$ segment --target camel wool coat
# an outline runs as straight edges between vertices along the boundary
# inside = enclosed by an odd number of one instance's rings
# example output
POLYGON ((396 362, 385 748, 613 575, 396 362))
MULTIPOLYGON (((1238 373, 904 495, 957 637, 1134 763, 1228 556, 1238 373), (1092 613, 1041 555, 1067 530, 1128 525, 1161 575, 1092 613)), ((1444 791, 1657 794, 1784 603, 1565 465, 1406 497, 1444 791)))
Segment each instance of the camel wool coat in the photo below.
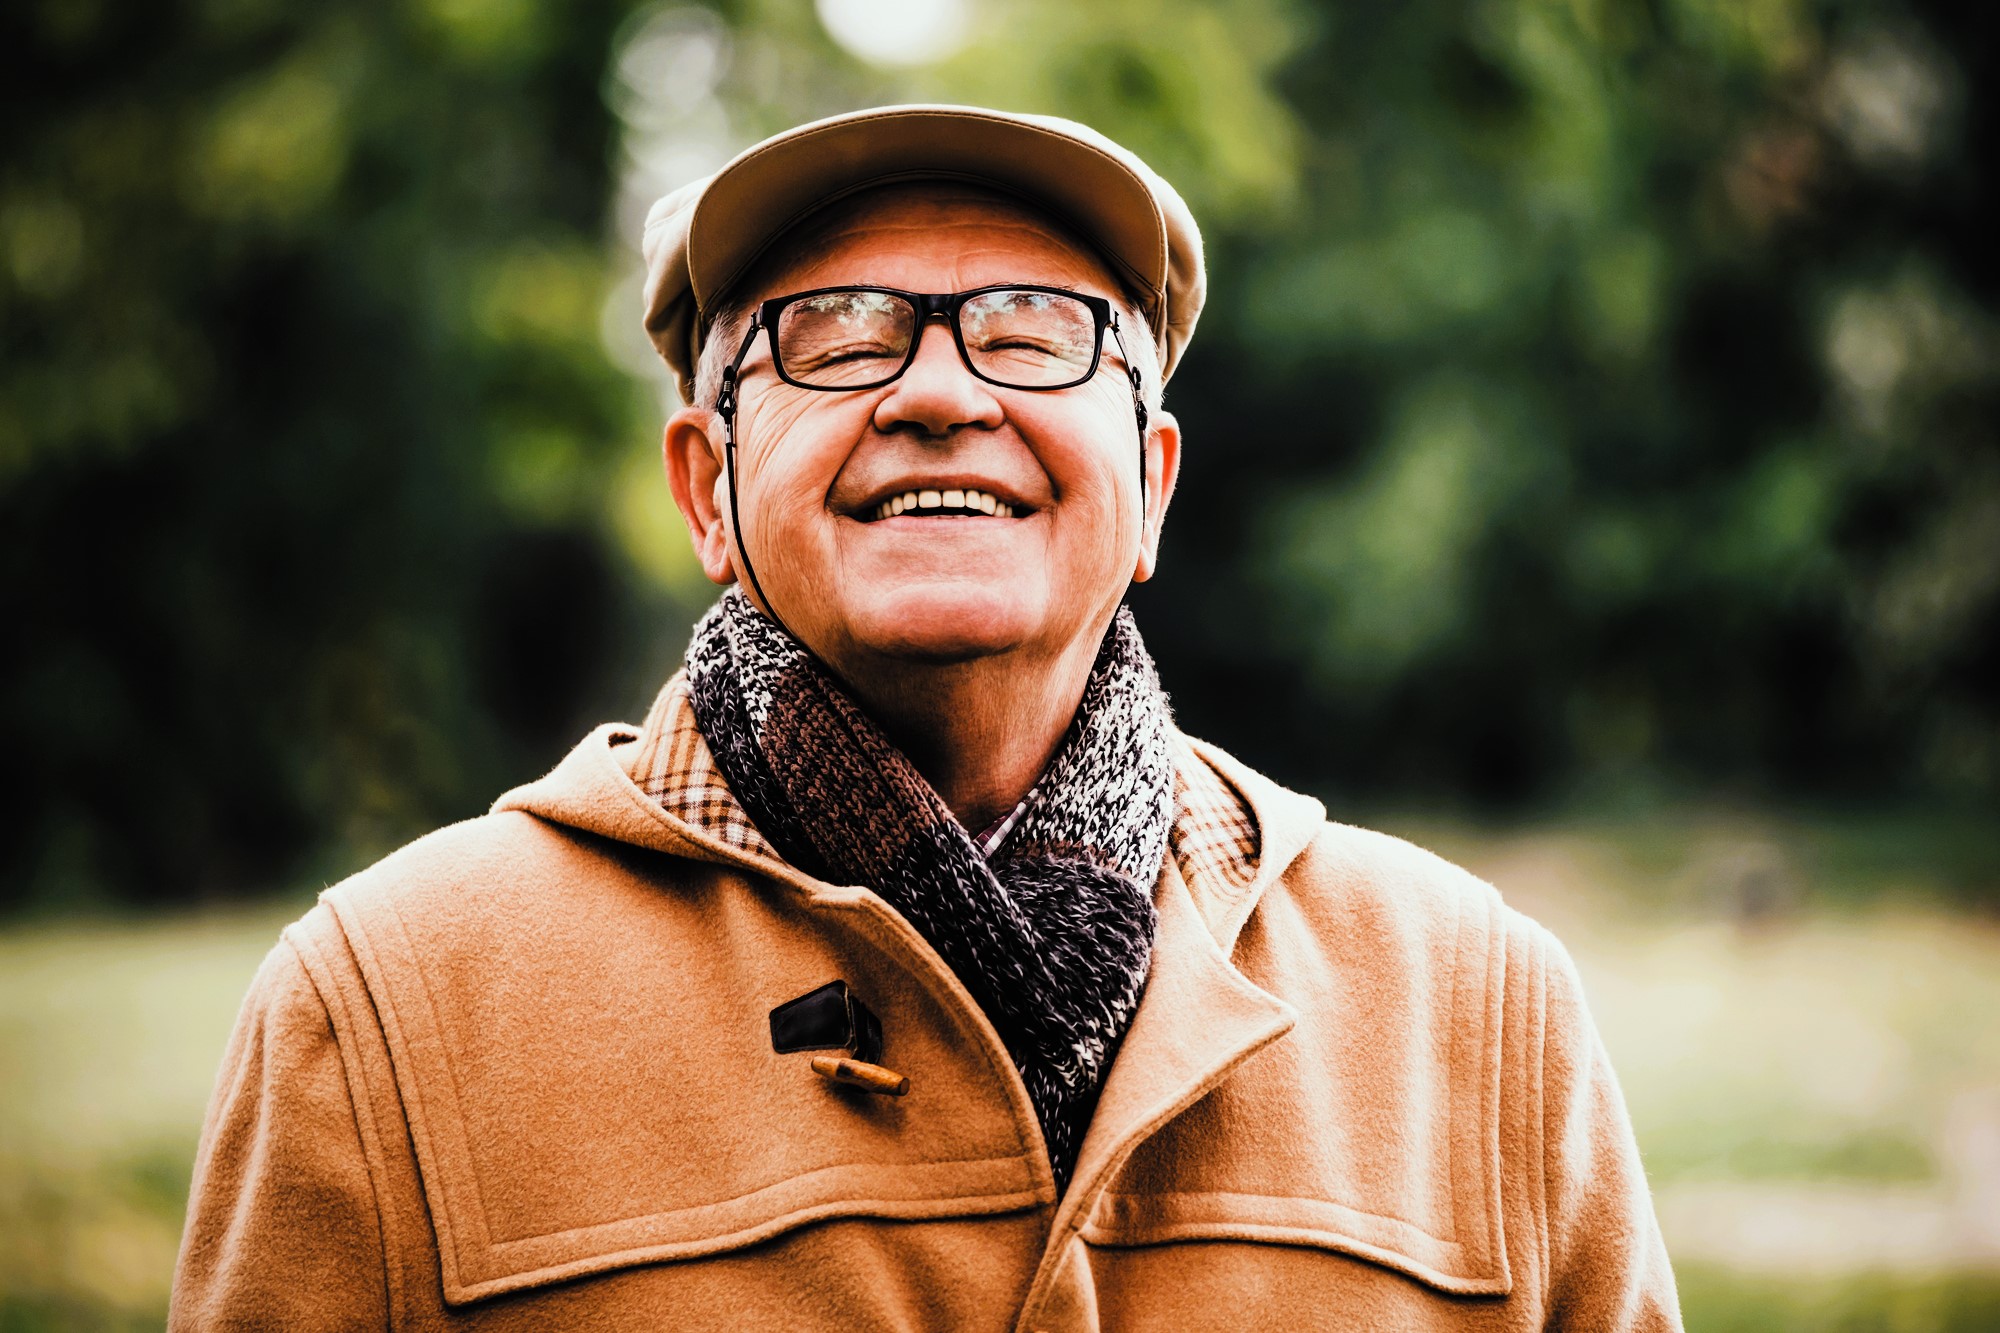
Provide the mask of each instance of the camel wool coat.
POLYGON ((1246 886, 1187 881, 1172 856, 1162 869, 1151 980, 1106 1082, 1068 1191, 1058 1199, 1033 1108, 994 1029, 924 939, 867 887, 831 885, 731 847, 669 814, 633 783, 629 727, 594 732, 551 775, 335 887, 280 940, 257 976, 230 1044, 204 1129, 172 1303, 173 1330, 1192 1330, 1666 1330, 1680 1327, 1675 1289, 1622 1101, 1569 960, 1553 938, 1468 874, 1393 838, 1327 823, 1321 808, 1200 743, 1191 750, 1249 802, 1261 832, 1260 873, 1246 886), (910 1080, 906 1097, 879 1096, 818 1077, 807 1055, 772 1051, 770 1009, 839 978, 880 1017, 883 1063, 910 1080))

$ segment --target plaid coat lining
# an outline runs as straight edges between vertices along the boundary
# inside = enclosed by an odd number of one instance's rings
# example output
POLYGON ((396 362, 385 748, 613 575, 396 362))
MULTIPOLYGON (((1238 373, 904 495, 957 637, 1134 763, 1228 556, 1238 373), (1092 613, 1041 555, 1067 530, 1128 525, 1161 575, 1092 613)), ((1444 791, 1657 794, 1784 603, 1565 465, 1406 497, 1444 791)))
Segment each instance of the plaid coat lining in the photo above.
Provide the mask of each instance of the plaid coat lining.
MULTIPOLYGON (((741 852, 781 860, 729 790, 696 723, 684 676, 678 672, 663 689, 646 717, 632 771, 637 785, 671 814, 741 852)), ((1175 820, 1168 843, 1185 880, 1216 879, 1238 889, 1254 878, 1260 853, 1260 834, 1249 804, 1178 737, 1175 820)))

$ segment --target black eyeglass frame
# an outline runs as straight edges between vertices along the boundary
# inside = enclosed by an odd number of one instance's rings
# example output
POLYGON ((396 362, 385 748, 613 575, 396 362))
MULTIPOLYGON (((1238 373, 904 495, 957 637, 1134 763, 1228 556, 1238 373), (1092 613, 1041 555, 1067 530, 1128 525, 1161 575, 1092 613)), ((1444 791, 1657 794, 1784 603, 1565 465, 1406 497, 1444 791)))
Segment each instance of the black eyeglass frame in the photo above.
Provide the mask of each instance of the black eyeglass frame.
POLYGON ((949 324, 963 364, 976 378, 998 387, 1036 391, 1054 391, 1076 387, 1094 378, 1100 366, 1105 329, 1115 326, 1116 316, 1108 299, 1059 287, 1016 283, 997 284, 955 293, 919 293, 883 287, 849 285, 808 290, 769 299, 759 304, 753 324, 767 330, 774 369, 781 380, 796 387, 825 391, 864 391, 892 383, 906 372, 920 349, 923 329, 934 319, 943 318, 949 324), (778 339, 779 318, 786 307, 812 298, 851 292, 878 294, 902 299, 912 307, 916 316, 909 347, 902 362, 892 371, 866 383, 827 385, 800 380, 786 370, 778 339), (960 316, 967 302, 997 292, 1028 292, 1071 299, 1089 310, 1094 320, 1092 357, 1088 366, 1073 379, 1051 384, 1019 384, 984 373, 976 365, 965 342, 960 316))
POLYGON ((1108 299, 1064 288, 1034 284, 1002 283, 955 293, 922 293, 868 285, 846 285, 807 290, 773 297, 760 303, 729 366, 724 370, 714 410, 724 423, 726 458, 725 468, 732 528, 743 569, 769 615, 783 629, 785 625, 758 580, 744 543, 738 501, 735 422, 741 366, 760 331, 768 332, 773 368, 783 383, 818 392, 862 392, 883 387, 899 379, 914 361, 930 320, 943 317, 949 326, 963 365, 976 379, 997 387, 1032 392, 1052 392, 1078 387, 1094 379, 1101 365, 1104 335, 1108 328, 1118 349, 1132 393, 1138 433, 1142 515, 1147 501, 1145 452, 1149 414, 1144 400, 1143 379, 1124 345, 1118 315, 1108 299), (903 362, 889 375, 861 384, 819 385, 795 379, 785 371, 777 337, 778 316, 786 306, 799 300, 842 292, 873 292, 909 300, 918 315, 903 362), (1021 385, 990 377, 977 369, 965 344, 959 314, 969 299, 999 291, 1039 292, 1075 299, 1092 311, 1095 324, 1092 358, 1088 370, 1076 379, 1050 385, 1021 385))

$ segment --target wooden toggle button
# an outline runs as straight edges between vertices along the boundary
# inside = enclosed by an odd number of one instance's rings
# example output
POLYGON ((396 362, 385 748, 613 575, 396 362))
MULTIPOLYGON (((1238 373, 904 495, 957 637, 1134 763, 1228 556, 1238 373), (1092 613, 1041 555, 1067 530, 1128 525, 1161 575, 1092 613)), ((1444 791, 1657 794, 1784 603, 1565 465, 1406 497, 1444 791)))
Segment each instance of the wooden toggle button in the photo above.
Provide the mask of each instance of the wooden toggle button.
POLYGON ((860 1088, 871 1093, 897 1097, 905 1096, 909 1087, 909 1078, 881 1066, 849 1058, 820 1055, 811 1058, 811 1066, 815 1072, 831 1081, 860 1088))

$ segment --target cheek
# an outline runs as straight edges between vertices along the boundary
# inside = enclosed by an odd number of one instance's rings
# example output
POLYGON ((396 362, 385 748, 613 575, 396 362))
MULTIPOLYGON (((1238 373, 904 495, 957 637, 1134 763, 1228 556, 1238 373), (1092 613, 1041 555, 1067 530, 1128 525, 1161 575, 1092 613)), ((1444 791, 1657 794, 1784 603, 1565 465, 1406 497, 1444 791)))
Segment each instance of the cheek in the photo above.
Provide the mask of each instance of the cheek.
POLYGON ((1121 403, 1115 399, 1111 403, 1096 402, 1086 421, 1049 419, 1035 423, 1040 438, 1049 442, 1039 451, 1068 522, 1064 524, 1063 541, 1073 550, 1101 551, 1105 557, 1120 556, 1138 541, 1140 516, 1140 455, 1136 420, 1120 415, 1121 403))
POLYGON ((757 401, 757 410, 744 412, 739 419, 739 495, 746 526, 756 524, 792 532, 801 524, 813 521, 824 508, 827 491, 850 447, 841 446, 840 414, 813 413, 803 391, 781 397, 771 393, 757 401))

